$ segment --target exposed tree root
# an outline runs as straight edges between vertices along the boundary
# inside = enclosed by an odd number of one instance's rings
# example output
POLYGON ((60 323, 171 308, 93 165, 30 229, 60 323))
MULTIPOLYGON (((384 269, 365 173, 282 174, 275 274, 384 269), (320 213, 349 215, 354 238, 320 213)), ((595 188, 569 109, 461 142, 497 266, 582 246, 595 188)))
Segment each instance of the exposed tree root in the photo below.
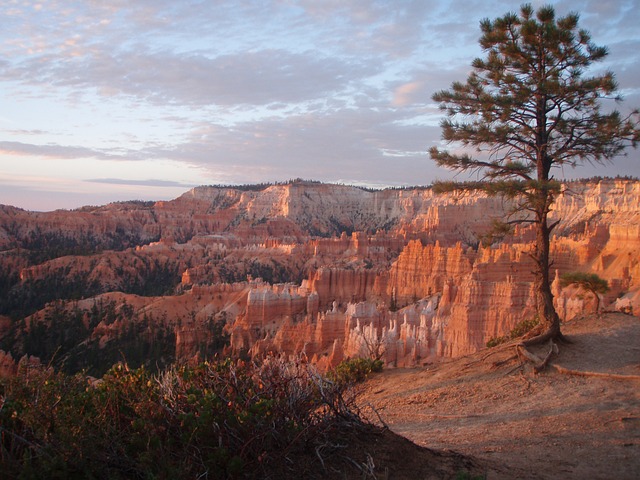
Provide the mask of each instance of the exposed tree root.
POLYGON ((545 357, 540 364, 535 367, 534 370, 537 373, 545 369, 554 353, 557 354, 559 350, 558 349, 557 345, 552 341, 550 343, 550 347, 549 351, 545 357))
POLYGON ((558 353, 558 346, 551 340, 549 351, 543 359, 528 350, 523 342, 516 345, 516 351, 519 357, 523 357, 534 364, 534 371, 536 374, 542 371, 548 366, 554 368, 558 373, 569 375, 589 377, 596 377, 623 380, 640 380, 640 375, 635 375, 615 374, 600 372, 584 371, 569 369, 549 362, 553 355, 558 353))
POLYGON ((511 360, 519 358, 517 354, 514 354, 505 359, 495 362, 492 364, 492 368, 497 368, 501 366, 510 362, 511 360))
POLYGON ((573 343, 562 334, 559 329, 555 329, 551 328, 542 333, 538 334, 534 334, 531 338, 525 338, 521 341, 521 345, 527 347, 544 344, 551 340, 551 341, 555 341, 568 344, 573 343))
MULTIPOLYGON (((473 366, 484 363, 489 357, 496 354, 512 348, 513 346, 513 341, 508 343, 504 343, 498 346, 492 347, 490 348, 488 353, 477 359, 469 362, 464 365, 460 370, 464 371, 473 366)), ((506 359, 497 362, 493 364, 493 368, 497 367, 517 357, 514 355, 506 359)))
POLYGON ((493 355, 509 349, 512 348, 514 341, 510 341, 494 347, 491 347, 488 353, 483 356, 477 361, 471 363, 479 363, 483 362, 489 357, 493 355))
MULTIPOLYGON (((520 363, 504 374, 506 376, 510 375, 517 370, 522 368, 525 365, 522 363, 520 363)), ((510 358, 517 358, 517 355, 514 355, 514 356, 510 358)))
POLYGON ((516 345, 516 349, 517 353, 526 359, 534 363, 534 373, 538 373, 544 370, 548 365, 550 360, 554 353, 557 354, 558 352, 558 347, 551 339, 549 351, 543 359, 531 352, 526 348, 528 346, 523 342, 516 345))
POLYGON ((592 377, 596 377, 612 379, 623 380, 640 380, 640 375, 635 375, 613 374, 600 372, 584 371, 574 370, 565 368, 555 364, 549 364, 557 371, 562 374, 579 376, 592 377))
POLYGON ((528 350, 525 345, 521 343, 516 345, 516 351, 519 357, 529 361, 535 364, 541 364, 543 360, 539 357, 533 353, 528 350))

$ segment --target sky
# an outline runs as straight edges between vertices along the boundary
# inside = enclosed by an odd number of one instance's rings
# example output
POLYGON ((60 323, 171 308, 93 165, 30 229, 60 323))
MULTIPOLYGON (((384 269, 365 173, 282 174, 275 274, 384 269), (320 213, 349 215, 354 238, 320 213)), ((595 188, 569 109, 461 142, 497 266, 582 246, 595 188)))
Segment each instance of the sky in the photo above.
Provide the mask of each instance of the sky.
MULTIPOLYGON (((439 123, 443 115, 431 98, 432 94, 467 78, 472 60, 483 55, 478 43, 480 20, 519 10, 520 2, 501 0, 90 0, 0 0, 0 203, 43 212, 127 200, 161 200, 175 198, 196 185, 278 182, 297 178, 375 187, 423 185, 452 176, 429 159, 428 148, 441 144, 439 123)), ((612 69, 625 102, 614 106, 624 113, 640 106, 640 7, 637 0, 564 0, 548 2, 531 1, 534 7, 550 2, 559 16, 572 12, 580 13, 580 26, 590 32, 594 43, 609 47, 609 56, 589 73, 612 69)), ((554 173, 560 179, 595 175, 640 175, 640 152, 632 150, 605 168, 586 167, 554 173)))

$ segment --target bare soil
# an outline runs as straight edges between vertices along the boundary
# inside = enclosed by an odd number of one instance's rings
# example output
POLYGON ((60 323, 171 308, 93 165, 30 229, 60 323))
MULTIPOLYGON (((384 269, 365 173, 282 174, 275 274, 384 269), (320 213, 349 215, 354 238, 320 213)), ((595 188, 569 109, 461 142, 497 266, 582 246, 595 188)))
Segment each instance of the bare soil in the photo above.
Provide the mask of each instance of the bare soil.
MULTIPOLYGON (((517 358, 514 343, 484 350, 469 356, 417 369, 390 369, 367 380, 360 398, 361 409, 372 421, 388 425, 389 429, 419 445, 466 460, 436 473, 437 458, 431 458, 433 478, 455 478, 469 464, 469 478, 476 478, 478 470, 488 479, 640 479, 640 318, 628 315, 611 313, 602 315, 577 318, 563 325, 562 330, 572 343, 561 345, 545 371, 535 375, 531 363, 517 358)), ((421 467, 426 457, 401 445, 391 446, 387 446, 402 457, 386 465, 385 478, 430 478, 421 467)), ((543 346, 535 353, 544 358, 549 347, 543 346)))

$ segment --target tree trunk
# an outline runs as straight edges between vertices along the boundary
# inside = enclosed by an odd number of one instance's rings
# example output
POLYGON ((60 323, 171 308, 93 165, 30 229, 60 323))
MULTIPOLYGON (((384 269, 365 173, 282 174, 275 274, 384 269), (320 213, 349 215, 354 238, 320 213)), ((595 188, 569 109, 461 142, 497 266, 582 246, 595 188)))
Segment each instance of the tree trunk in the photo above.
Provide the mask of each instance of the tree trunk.
POLYGON ((536 309, 540 324, 533 338, 525 341, 525 345, 531 345, 545 342, 551 339, 558 339, 562 338, 560 331, 560 319, 555 310, 549 277, 550 263, 550 236, 553 226, 549 228, 548 219, 548 214, 554 199, 554 195, 550 183, 550 171, 553 161, 548 155, 547 148, 550 134, 547 130, 547 99, 542 81, 546 78, 544 60, 544 55, 540 55, 538 69, 541 75, 541 81, 538 87, 536 103, 536 169, 538 182, 532 195, 536 222, 536 240, 534 254, 536 264, 535 279, 536 309))
POLYGON ((535 278, 534 282, 536 299, 536 309, 539 321, 539 327, 533 331, 535 336, 522 342, 525 346, 543 343, 549 340, 561 339, 560 320, 553 303, 553 296, 549 277, 550 265, 550 230, 547 219, 548 206, 552 201, 553 197, 551 193, 544 190, 539 195, 540 201, 536 225, 536 240, 534 252, 534 258, 536 265, 535 278))
POLYGON ((595 298, 595 313, 598 314, 600 310, 600 298, 599 294, 595 291, 592 292, 595 298))

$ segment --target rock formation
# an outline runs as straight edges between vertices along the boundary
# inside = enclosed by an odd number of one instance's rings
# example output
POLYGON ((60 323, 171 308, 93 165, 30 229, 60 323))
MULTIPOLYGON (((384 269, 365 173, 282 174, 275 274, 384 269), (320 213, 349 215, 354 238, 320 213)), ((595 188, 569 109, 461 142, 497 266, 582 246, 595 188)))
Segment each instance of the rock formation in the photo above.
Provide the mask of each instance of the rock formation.
MULTIPOLYGON (((489 339, 506 335, 523 319, 533 318, 531 228, 519 227, 511 237, 489 247, 480 243, 493 218, 502 218, 510 207, 502 200, 481 195, 436 195, 429 188, 370 191, 353 187, 299 181, 281 185, 246 187, 198 187, 167 203, 131 202, 40 214, 0 205, 0 344, 2 369, 9 370, 21 356, 40 354, 27 348, 28 325, 47 325, 44 331, 55 331, 50 310, 63 299, 65 308, 82 317, 88 333, 77 344, 106 348, 119 342, 138 320, 147 322, 136 333, 152 351, 159 338, 171 339, 172 358, 188 360, 213 353, 259 356, 271 351, 287 355, 302 355, 326 368, 346 358, 358 356, 381 357, 388 365, 408 366, 473 352, 484 346, 489 339), (94 318, 97 301, 127 304, 127 319, 110 322, 94 318)), ((568 183, 554 205, 551 219, 560 221, 551 242, 555 275, 574 270, 594 272, 608 281, 611 289, 601 304, 630 312, 640 310, 640 181, 602 180, 568 183)), ((553 283, 557 309, 564 319, 594 308, 593 299, 574 288, 560 289, 558 279, 553 283)))

